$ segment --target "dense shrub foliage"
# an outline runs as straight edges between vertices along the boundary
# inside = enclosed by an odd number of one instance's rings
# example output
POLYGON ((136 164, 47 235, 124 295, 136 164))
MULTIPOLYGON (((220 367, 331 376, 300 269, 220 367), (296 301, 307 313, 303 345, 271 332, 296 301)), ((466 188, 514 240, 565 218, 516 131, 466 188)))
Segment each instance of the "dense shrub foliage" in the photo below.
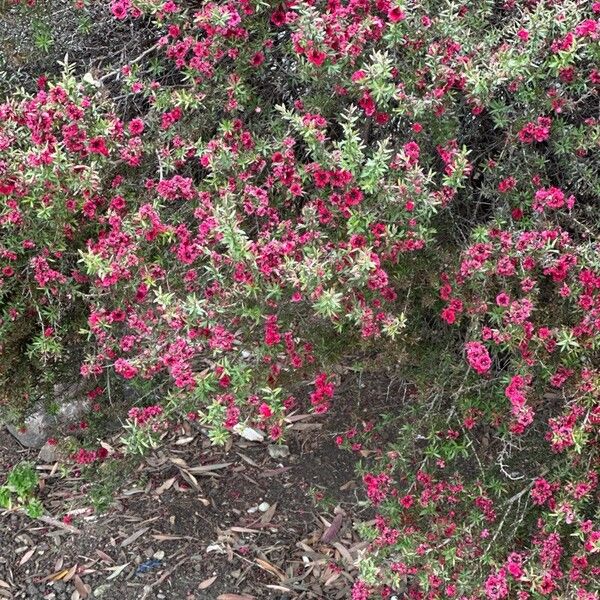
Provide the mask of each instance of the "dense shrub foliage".
MULTIPOLYGON (((117 0, 105 8, 114 19, 150 22, 157 42, 119 70, 77 78, 67 63, 62 78, 40 77, 36 93, 14 91, 0 107, 0 403, 16 419, 75 363, 101 413, 115 381, 150 391, 153 404, 130 407, 127 433, 132 450, 147 447, 173 418, 201 419, 217 444, 240 424, 253 424, 276 441, 282 436, 285 416, 301 402, 292 395, 299 382, 312 382, 309 404, 316 413, 326 413, 336 396, 331 368, 345 355, 374 353, 400 363, 419 385, 419 393, 400 407, 404 422, 398 441, 363 473, 367 494, 378 510, 376 525, 363 531, 370 542, 352 600, 405 595, 410 598, 598 598, 600 533, 597 523, 600 329, 599 166, 600 3, 581 0, 447 2, 378 0, 165 2, 117 0)), ((78 462, 100 461, 106 452, 81 449, 78 462)))

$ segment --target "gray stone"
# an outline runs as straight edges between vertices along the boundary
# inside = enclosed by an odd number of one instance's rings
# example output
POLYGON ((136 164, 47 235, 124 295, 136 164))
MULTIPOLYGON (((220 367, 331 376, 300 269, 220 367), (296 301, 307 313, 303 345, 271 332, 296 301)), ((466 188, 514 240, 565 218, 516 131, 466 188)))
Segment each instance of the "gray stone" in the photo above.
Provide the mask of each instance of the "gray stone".
POLYGON ((32 448, 41 448, 45 443, 50 435, 49 433, 53 425, 53 421, 52 417, 40 409, 26 418, 23 428, 19 428, 11 424, 7 424, 8 431, 24 446, 32 448))
POLYGON ((32 448, 42 448, 49 438, 53 436, 59 429, 74 423, 80 420, 90 408, 90 403, 87 398, 67 401, 57 398, 60 407, 56 416, 50 415, 42 406, 38 405, 35 411, 25 419, 24 426, 20 428, 11 424, 7 424, 8 431, 24 446, 32 448))
POLYGON ((39 460, 46 463, 52 463, 57 461, 60 456, 60 452, 56 444, 45 443, 40 450, 38 457, 39 460))
POLYGON ((267 449, 270 456, 274 459, 282 459, 288 457, 290 453, 288 445, 278 444, 269 444, 267 449))

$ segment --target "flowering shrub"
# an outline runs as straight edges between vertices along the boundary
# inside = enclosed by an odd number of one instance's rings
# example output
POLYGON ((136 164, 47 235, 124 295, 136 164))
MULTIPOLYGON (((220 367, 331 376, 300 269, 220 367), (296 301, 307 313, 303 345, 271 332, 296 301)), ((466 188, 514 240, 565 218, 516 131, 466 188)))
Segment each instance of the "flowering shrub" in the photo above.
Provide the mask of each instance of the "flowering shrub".
MULTIPOLYGON (((600 3, 580 0, 453 3, 368 0, 259 3, 237 0, 203 3, 115 0, 106 8, 115 20, 146 19, 153 23, 156 43, 116 72, 76 79, 68 69, 61 80, 40 79, 37 93, 8 98, 0 110, 0 400, 12 413, 21 413, 74 361, 91 386, 108 396, 115 381, 148 390, 149 406, 128 406, 127 437, 132 450, 149 448, 173 418, 201 419, 215 444, 224 442, 229 432, 248 423, 279 440, 286 415, 299 404, 298 382, 312 382, 308 403, 315 413, 326 413, 336 396, 330 366, 360 346, 391 355, 437 350, 433 340, 448 340, 447 352, 429 372, 422 364, 420 379, 428 383, 407 415, 404 439, 363 475, 367 494, 378 511, 375 527, 363 532, 372 541, 352 597, 359 599, 405 593, 412 598, 596 597, 598 533, 592 514, 597 493, 598 357, 600 266, 598 262, 598 114, 600 3)), ((104 453, 87 450, 75 457, 81 464, 103 459, 104 453)))

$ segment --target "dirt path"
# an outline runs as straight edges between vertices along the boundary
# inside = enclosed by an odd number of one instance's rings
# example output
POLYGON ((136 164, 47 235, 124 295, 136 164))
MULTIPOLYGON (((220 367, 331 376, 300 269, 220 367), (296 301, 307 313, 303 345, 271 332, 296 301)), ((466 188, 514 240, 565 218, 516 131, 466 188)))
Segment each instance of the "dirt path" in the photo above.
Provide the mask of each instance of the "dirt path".
MULTIPOLYGON (((58 519, 70 512, 78 534, 9 512, 0 513, 0 598, 40 600, 76 600, 80 598, 104 598, 108 600, 253 598, 260 599, 347 599, 354 572, 353 564, 361 547, 351 525, 361 515, 352 514, 360 488, 354 473, 354 456, 335 447, 330 433, 321 432, 320 423, 301 421, 289 439, 289 457, 272 459, 265 443, 250 443, 238 438, 228 451, 215 452, 200 432, 175 432, 162 449, 149 456, 131 476, 131 482, 119 492, 112 507, 102 515, 89 510, 91 486, 80 477, 62 475, 58 465, 37 463, 43 486, 40 496, 47 510, 58 519), (327 544, 320 540, 334 519, 327 544)), ((35 453, 23 449, 4 431, 0 435, 0 468, 3 473, 22 459, 35 459, 35 453)))

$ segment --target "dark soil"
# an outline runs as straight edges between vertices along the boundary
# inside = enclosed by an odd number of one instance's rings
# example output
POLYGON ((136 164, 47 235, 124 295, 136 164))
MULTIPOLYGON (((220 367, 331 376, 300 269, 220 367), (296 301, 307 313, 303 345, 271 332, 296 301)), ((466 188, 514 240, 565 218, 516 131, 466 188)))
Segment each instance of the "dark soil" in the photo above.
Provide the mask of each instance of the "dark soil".
MULTIPOLYGON (((402 399, 402 390, 383 378, 370 380, 360 393, 372 400, 363 403, 349 402, 358 392, 359 378, 351 376, 341 385, 334 412, 323 421, 311 416, 292 422, 286 435, 290 453, 286 458, 272 459, 266 443, 248 442, 238 437, 224 450, 215 450, 200 429, 192 429, 188 424, 169 434, 161 448, 145 458, 127 477, 127 483, 119 488, 109 509, 99 514, 91 505, 92 477, 72 471, 62 475, 58 464, 37 464, 42 483, 39 495, 48 513, 60 521, 69 512, 78 534, 14 512, 0 512, 0 598, 60 600, 95 598, 110 600, 178 599, 241 600, 230 594, 252 599, 348 599, 356 570, 355 563, 365 543, 359 540, 353 526, 372 517, 357 501, 363 500, 361 480, 355 473, 356 456, 335 446, 334 438, 360 420, 377 415, 402 399), (320 539, 338 514, 339 530, 325 543, 320 539), (358 414, 348 414, 343 408, 353 406, 358 414), (197 467, 217 464, 216 468, 202 471, 197 467)), ((36 460, 35 452, 22 449, 7 432, 0 431, 0 473, 2 482, 9 468, 23 459, 36 460)))

